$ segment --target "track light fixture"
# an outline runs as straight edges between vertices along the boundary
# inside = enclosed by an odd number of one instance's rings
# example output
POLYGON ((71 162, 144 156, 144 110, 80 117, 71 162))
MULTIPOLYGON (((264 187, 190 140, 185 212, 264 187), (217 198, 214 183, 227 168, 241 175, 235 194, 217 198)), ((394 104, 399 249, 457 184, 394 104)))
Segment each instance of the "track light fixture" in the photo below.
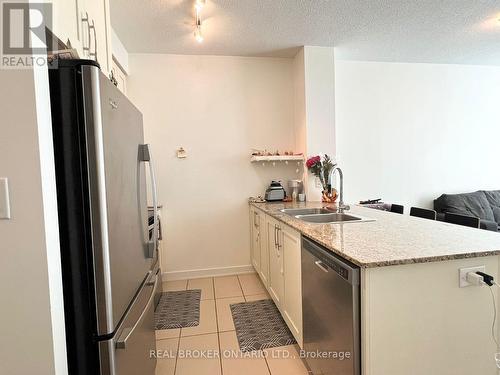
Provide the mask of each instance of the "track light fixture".
POLYGON ((202 30, 201 11, 205 5, 205 0, 196 0, 195 3, 195 9, 196 13, 195 18, 195 27, 194 36, 196 40, 198 43, 202 43, 204 39, 203 37, 202 30))
POLYGON ((195 3, 195 8, 198 12, 202 10, 206 3, 206 1, 204 0, 196 0, 195 3))

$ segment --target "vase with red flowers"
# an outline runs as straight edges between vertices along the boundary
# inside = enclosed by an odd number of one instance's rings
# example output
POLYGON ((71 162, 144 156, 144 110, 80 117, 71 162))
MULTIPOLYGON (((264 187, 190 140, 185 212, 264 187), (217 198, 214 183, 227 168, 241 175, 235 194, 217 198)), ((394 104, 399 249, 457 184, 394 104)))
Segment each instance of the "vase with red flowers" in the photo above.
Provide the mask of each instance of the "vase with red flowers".
POLYGON ((328 182, 329 175, 332 169, 336 165, 329 156, 325 154, 322 158, 320 155, 311 157, 306 161, 306 165, 309 171, 315 175, 320 181, 323 189, 322 194, 322 201, 325 202, 331 203, 335 202, 337 198, 337 194, 335 189, 330 189, 329 180, 328 182))

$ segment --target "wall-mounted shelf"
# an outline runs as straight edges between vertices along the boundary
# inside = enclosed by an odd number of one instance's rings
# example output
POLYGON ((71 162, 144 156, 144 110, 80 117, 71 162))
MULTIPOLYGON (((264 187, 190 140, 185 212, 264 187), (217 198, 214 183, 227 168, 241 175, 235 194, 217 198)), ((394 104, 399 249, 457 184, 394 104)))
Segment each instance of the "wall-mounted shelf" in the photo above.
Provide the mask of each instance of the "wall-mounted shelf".
POLYGON ((252 156, 251 158, 251 162, 291 162, 289 161, 303 162, 304 160, 304 156, 302 155, 274 155, 270 156, 252 156))

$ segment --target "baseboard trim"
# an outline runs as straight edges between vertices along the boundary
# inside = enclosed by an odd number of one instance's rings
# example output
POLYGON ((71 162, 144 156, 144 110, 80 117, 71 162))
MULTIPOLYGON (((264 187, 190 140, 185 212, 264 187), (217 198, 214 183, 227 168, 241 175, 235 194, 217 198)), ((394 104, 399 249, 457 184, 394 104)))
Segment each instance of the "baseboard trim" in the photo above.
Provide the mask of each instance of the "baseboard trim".
POLYGON ((162 281, 170 281, 190 279, 209 277, 224 276, 238 274, 243 274, 255 272, 255 271, 252 265, 244 265, 240 266, 225 267, 217 268, 213 268, 190 270, 162 272, 162 281))

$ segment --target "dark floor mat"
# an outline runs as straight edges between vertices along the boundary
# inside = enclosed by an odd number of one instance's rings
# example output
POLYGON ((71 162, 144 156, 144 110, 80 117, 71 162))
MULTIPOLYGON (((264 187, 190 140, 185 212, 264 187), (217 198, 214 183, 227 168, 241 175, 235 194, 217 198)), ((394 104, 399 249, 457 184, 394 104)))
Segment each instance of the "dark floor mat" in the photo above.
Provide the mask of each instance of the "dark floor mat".
POLYGON ((199 289, 192 290, 165 292, 162 293, 158 304, 155 311, 155 326, 157 330, 191 327, 199 325, 200 315, 200 306, 201 290, 199 289))
POLYGON ((279 311, 271 299, 257 301, 232 304, 230 306, 240 348, 244 352, 294 344, 297 343, 289 330, 279 311))

